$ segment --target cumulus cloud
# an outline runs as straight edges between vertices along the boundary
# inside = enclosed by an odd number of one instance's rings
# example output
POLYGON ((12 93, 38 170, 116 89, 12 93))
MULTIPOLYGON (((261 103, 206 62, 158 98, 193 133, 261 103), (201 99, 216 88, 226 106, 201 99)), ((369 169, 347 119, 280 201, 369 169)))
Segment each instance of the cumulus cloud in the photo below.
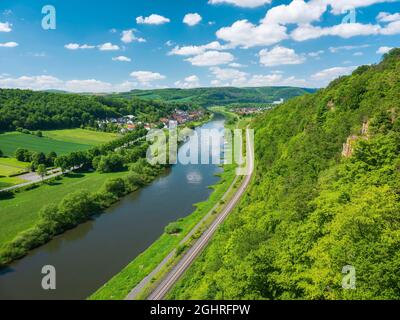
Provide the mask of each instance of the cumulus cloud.
POLYGON ((258 74, 252 75, 248 73, 235 69, 229 68, 213 67, 209 69, 214 76, 216 78, 210 82, 214 86, 226 86, 245 87, 274 86, 306 86, 306 81, 302 79, 298 79, 293 76, 286 78, 279 72, 274 72, 270 74, 258 74))
POLYGON ((183 20, 183 24, 184 23, 190 26, 194 26, 201 22, 202 21, 202 17, 197 13, 188 13, 190 14, 186 14, 183 20))
POLYGON ((186 61, 190 62, 192 65, 197 66, 215 66, 224 64, 228 64, 234 60, 234 56, 230 53, 226 52, 214 51, 207 51, 205 52, 190 58, 186 59, 186 61))
POLYGON ((311 0, 318 2, 322 1, 326 1, 332 8, 332 12, 335 14, 341 14, 345 12, 346 10, 355 9, 361 7, 366 7, 370 6, 374 4, 389 2, 395 2, 399 0, 339 0, 341 1, 335 0, 311 0))
POLYGON ((12 24, 11 24, 7 22, 3 22, 5 23, 0 22, 0 32, 11 32, 12 30, 12 24))
POLYGON ((343 13, 352 8, 365 7, 378 3, 385 2, 394 2, 399 0, 311 0, 306 2, 305 0, 294 0, 289 3, 276 6, 268 10, 265 16, 258 24, 254 24, 246 20, 240 20, 235 22, 230 26, 224 27, 217 31, 217 37, 234 45, 244 48, 248 48, 256 46, 271 45, 276 44, 288 38, 287 29, 288 25, 296 25, 295 30, 291 32, 290 37, 297 41, 302 41, 319 38, 325 36, 338 36, 344 38, 350 38, 355 36, 382 35, 391 35, 400 33, 400 22, 397 14, 392 14, 382 13, 378 16, 381 22, 390 22, 389 25, 383 27, 380 25, 355 23, 343 24, 326 27, 316 26, 312 23, 320 21, 322 17, 330 8, 332 13, 336 14, 343 13))
POLYGON ((383 46, 379 48, 376 53, 379 54, 381 54, 382 55, 387 53, 393 49, 393 47, 383 46))
POLYGON ((17 47, 19 44, 15 42, 6 42, 4 43, 0 43, 0 47, 11 48, 17 47))
POLYGON ((233 68, 244 68, 247 66, 239 63, 233 62, 235 63, 230 63, 229 66, 233 68))
POLYGON ((376 35, 381 32, 381 28, 379 25, 352 23, 346 24, 341 24, 329 27, 319 27, 308 24, 297 27, 291 34, 292 38, 297 41, 304 41, 312 39, 316 39, 325 36, 337 36, 343 38, 350 38, 356 36, 361 36, 376 35))
POLYGON ((143 85, 147 86, 151 84, 150 83, 155 81, 162 80, 166 79, 166 77, 160 73, 148 71, 135 71, 130 74, 133 77, 143 85))
POLYGON ((192 75, 187 77, 182 81, 179 81, 175 82, 175 86, 179 87, 180 88, 186 88, 184 89, 200 87, 200 81, 197 75, 192 75))
POLYGON ((288 38, 286 27, 278 24, 265 24, 255 25, 247 20, 238 20, 229 27, 225 27, 218 30, 216 34, 218 38, 228 42, 234 46, 239 46, 245 48, 250 48, 250 47, 266 45, 266 46, 276 44, 288 38))
POLYGON ((156 14, 151 14, 150 16, 146 17, 141 16, 136 18, 136 22, 139 24, 158 25, 159 25, 171 22, 169 21, 171 20, 163 16, 156 14))
POLYGON ((99 50, 102 51, 116 51, 120 49, 118 45, 113 45, 112 43, 108 42, 109 43, 105 43, 98 46, 99 50))
POLYGON ((212 4, 224 4, 222 3, 234 5, 240 7, 253 8, 265 5, 265 4, 269 4, 273 1, 271 0, 209 0, 209 3, 212 4))
POLYGON ((386 12, 380 12, 377 17, 377 20, 381 22, 390 22, 399 21, 400 19, 400 13, 391 14, 386 12))
POLYGON ((127 44, 130 43, 137 41, 138 42, 143 42, 147 41, 143 38, 137 37, 136 36, 134 33, 135 30, 131 29, 130 30, 126 30, 122 31, 121 40, 122 42, 127 44))
POLYGON ((132 90, 137 84, 130 82, 126 82, 114 85, 110 83, 94 79, 80 80, 69 80, 65 81, 53 76, 47 75, 41 75, 37 76, 23 76, 16 78, 4 77, 0 79, 0 88, 14 88, 36 90, 40 91, 53 89, 69 91, 70 92, 91 92, 95 93, 106 92, 119 92, 132 90))
POLYGON ((126 62, 131 62, 131 59, 129 57, 123 56, 116 56, 118 57, 113 57, 112 59, 113 61, 126 62))
POLYGON ((183 46, 181 47, 177 46, 169 52, 169 55, 174 55, 187 56, 198 55, 208 50, 212 50, 219 51, 224 50, 229 48, 228 46, 222 45, 217 41, 215 41, 205 45, 197 46, 183 46))
POLYGON ((96 47, 94 46, 85 44, 81 45, 76 43, 68 43, 70 44, 66 44, 64 47, 69 50, 76 50, 83 49, 81 50, 88 49, 92 49, 96 47))
POLYGON ((357 67, 355 66, 351 66, 347 67, 336 67, 325 69, 316 73, 312 75, 312 79, 320 81, 323 83, 328 83, 333 80, 339 77, 339 76, 348 75, 352 73, 357 67))
POLYGON ((270 50, 264 49, 259 52, 260 62, 263 65, 269 67, 283 65, 292 65, 301 64, 305 62, 306 58, 297 54, 293 49, 288 48, 280 46, 277 46, 270 50))

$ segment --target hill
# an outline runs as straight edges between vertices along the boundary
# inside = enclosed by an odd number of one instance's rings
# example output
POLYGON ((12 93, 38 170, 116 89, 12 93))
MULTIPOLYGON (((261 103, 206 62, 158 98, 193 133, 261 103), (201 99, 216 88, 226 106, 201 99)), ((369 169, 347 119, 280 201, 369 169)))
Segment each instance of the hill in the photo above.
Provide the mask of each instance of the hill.
POLYGON ((75 128, 84 125, 95 126, 95 121, 99 119, 103 119, 111 117, 118 117, 122 115, 136 115, 141 121, 151 122, 169 114, 177 107, 185 110, 192 107, 188 102, 183 105, 175 103, 168 103, 161 101, 154 101, 141 99, 136 97, 132 99, 124 99, 120 97, 110 97, 85 95, 51 92, 40 92, 27 90, 9 89, 0 89, 0 132, 9 131, 13 131, 19 128, 34 130, 45 130, 75 128))
POLYGON ((400 299, 400 53, 400 49, 394 49, 377 65, 359 67, 351 76, 341 77, 315 94, 296 98, 266 113, 255 121, 256 139, 256 173, 250 190, 239 206, 220 229, 211 244, 175 288, 168 298, 189 299, 400 299))
POLYGON ((220 88, 206 88, 184 89, 174 89, 140 90, 134 90, 130 92, 118 94, 118 96, 126 98, 139 97, 143 99, 159 100, 173 102, 190 102, 198 104, 205 107, 216 105, 225 105, 235 103, 272 103, 281 99, 287 100, 291 98, 309 93, 315 92, 315 89, 309 89, 289 87, 266 87, 244 88, 222 87, 220 88))

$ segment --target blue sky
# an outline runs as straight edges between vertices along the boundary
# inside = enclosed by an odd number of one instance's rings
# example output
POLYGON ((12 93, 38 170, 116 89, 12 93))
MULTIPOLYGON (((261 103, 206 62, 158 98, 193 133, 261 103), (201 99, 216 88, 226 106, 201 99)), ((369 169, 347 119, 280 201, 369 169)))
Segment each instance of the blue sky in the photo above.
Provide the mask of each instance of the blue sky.
POLYGON ((254 86, 287 85, 310 87, 322 87, 338 75, 350 73, 358 65, 376 63, 389 48, 399 46, 400 34, 400 2, 395 0, 215 0, 152 0, 76 1, 2 0, 0 4, 0 87, 27 88, 36 90, 57 89, 79 92, 85 91, 96 92, 126 91, 136 88, 186 87, 209 86, 254 86), (53 5, 56 10, 56 30, 44 30, 41 25, 44 16, 41 11, 44 5, 53 5), (354 8, 356 20, 343 24, 342 19, 354 8))

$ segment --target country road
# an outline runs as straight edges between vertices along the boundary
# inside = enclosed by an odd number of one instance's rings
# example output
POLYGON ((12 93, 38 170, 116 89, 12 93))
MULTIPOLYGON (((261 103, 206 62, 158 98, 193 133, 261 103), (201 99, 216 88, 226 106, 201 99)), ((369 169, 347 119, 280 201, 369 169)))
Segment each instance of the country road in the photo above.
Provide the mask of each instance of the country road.
POLYGON ((218 217, 189 250, 178 263, 165 277, 152 293, 149 295, 148 300, 162 300, 168 292, 195 260, 206 246, 215 233, 217 229, 235 207, 245 192, 250 183, 254 169, 254 155, 252 143, 252 139, 250 137, 250 132, 246 129, 247 135, 246 151, 247 159, 247 168, 248 172, 241 186, 240 186, 235 194, 224 208, 218 217))

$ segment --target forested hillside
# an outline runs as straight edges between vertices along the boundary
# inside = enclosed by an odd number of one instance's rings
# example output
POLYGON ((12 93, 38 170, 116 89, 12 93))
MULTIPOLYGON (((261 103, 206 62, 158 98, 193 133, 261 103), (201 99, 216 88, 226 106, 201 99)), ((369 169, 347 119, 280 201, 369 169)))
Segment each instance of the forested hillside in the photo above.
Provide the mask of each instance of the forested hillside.
POLYGON ((235 103, 271 103, 282 98, 286 100, 298 96, 316 91, 313 89, 308 89, 289 87, 267 87, 245 88, 221 87, 223 88, 206 88, 184 89, 169 89, 147 90, 134 90, 130 92, 124 93, 118 95, 126 98, 139 97, 145 99, 151 99, 175 102, 192 102, 204 106, 225 105, 235 103))
POLYGON ((350 76, 340 78, 315 94, 297 98, 264 114, 255 121, 256 139, 256 172, 252 186, 247 195, 217 234, 210 245, 171 294, 169 298, 227 299, 400 299, 400 49, 394 49, 377 65, 360 67, 350 76), (354 266, 356 273, 356 289, 342 289, 343 266, 354 266))
POLYGON ((183 105, 175 103, 167 103, 159 101, 144 100, 139 98, 129 99, 125 99, 118 97, 89 96, 85 95, 71 94, 48 92, 38 92, 27 90, 0 89, 0 131, 11 131, 20 128, 32 130, 38 130, 74 128, 84 125, 95 126, 95 121, 99 119, 104 119, 108 117, 116 117, 129 114, 138 116, 141 120, 151 122, 169 114, 176 108, 186 109, 194 106, 187 103, 183 105))

